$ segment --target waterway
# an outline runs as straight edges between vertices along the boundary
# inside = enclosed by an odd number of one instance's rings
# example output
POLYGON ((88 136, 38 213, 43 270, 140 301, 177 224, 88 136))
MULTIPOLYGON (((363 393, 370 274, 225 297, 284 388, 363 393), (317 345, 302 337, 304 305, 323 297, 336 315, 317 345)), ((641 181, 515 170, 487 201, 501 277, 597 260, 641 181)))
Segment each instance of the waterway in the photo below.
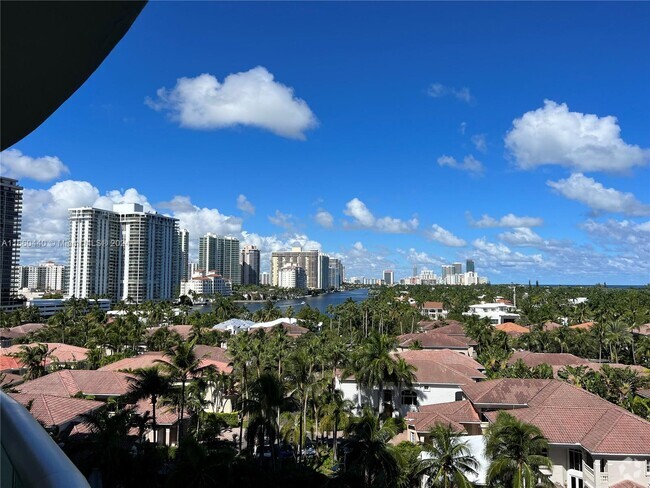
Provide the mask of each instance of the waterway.
MULTIPOLYGON (((368 297, 368 289, 357 289, 332 293, 328 293, 313 297, 308 297, 286 300, 279 300, 274 302, 274 306, 284 312, 290 305, 296 313, 303 307, 308 305, 312 308, 316 308, 324 314, 327 314, 327 308, 331 305, 336 306, 341 304, 350 299, 356 302, 365 301, 368 297)), ((267 302, 251 302, 239 301, 237 303, 246 307, 250 312, 254 312, 264 307, 267 302)), ((195 309, 204 312, 212 310, 210 305, 201 307, 195 307, 195 309)))

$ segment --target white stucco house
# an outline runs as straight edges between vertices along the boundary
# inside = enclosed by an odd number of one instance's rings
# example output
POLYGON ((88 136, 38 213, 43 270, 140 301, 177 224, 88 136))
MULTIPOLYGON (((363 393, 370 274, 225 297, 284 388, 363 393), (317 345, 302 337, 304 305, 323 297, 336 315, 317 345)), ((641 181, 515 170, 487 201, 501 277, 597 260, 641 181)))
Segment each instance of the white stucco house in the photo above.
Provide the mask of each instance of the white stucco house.
MULTIPOLYGON (((467 355, 446 349, 440 350, 406 350, 393 353, 397 357, 401 357, 416 368, 414 373, 416 378, 411 388, 403 386, 399 387, 391 384, 385 384, 382 399, 385 408, 401 416, 405 415, 409 412, 418 410, 420 406, 454 401, 461 398, 462 392, 461 385, 472 383, 485 379, 483 366, 467 355)), ((355 377, 338 377, 337 382, 337 388, 343 392, 344 398, 353 402, 359 412, 366 404, 378 409, 379 403, 379 390, 360 387, 355 377)))

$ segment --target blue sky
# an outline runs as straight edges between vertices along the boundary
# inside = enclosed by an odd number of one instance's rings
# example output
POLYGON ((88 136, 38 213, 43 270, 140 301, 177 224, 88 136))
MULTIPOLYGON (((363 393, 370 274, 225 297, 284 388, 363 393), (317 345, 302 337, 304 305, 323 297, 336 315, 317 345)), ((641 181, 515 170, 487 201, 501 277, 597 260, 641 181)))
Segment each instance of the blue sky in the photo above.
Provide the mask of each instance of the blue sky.
MULTIPOLYGON (((650 3, 440 3, 326 3, 150 2, 125 37, 88 81, 43 126, 2 154, 2 173, 19 178, 25 189, 24 238, 66 238, 68 206, 108 206, 115 201, 137 201, 179 218, 195 243, 204 232, 230 233, 264 249, 264 257, 297 241, 344 258, 348 276, 380 277, 382 269, 395 269, 397 278, 409 276, 414 265, 440 272, 440 265, 473 257, 479 273, 497 282, 646 284, 650 276, 650 3)), ((23 250, 23 264, 50 258, 65 261, 65 248, 50 247, 23 250)))

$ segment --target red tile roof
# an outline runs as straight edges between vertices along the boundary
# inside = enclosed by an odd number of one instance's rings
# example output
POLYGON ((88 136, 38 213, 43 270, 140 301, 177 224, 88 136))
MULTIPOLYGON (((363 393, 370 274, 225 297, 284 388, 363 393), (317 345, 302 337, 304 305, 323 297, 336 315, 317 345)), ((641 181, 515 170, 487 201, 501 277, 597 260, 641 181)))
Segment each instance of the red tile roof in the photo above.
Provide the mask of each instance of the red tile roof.
POLYGON ((425 413, 438 412, 455 421, 461 423, 475 423, 481 421, 479 416, 469 400, 458 401, 419 406, 419 411, 425 413))
POLYGON ((73 421, 79 421, 82 414, 87 414, 105 405, 103 402, 41 394, 14 393, 10 393, 10 396, 27 408, 31 404, 29 410, 32 416, 45 427, 62 426, 73 421))
MULTIPOLYGON (((500 406, 507 409, 508 413, 524 421, 538 426, 551 443, 560 444, 579 444, 593 454, 637 454, 650 455, 650 423, 607 401, 582 389, 561 381, 553 380, 540 380, 501 379, 460 386, 474 406, 489 405, 493 408, 500 406), (513 409, 514 405, 522 407, 513 409)), ((490 421, 495 421, 498 411, 484 413, 490 421)))
MULTIPOLYGON (((177 423, 178 419, 178 415, 172 406, 164 406, 159 402, 156 403, 156 423, 158 426, 173 425, 177 423)), ((148 412, 152 417, 153 407, 150 399, 140 399, 135 405, 135 410, 138 414, 143 415, 148 412)), ((190 414, 186 410, 184 417, 186 418, 190 418, 190 414)))
POLYGON ((645 389, 641 390, 638 390, 637 393, 638 395, 643 397, 646 398, 650 398, 650 389, 645 389))
POLYGON ((120 396, 126 394, 129 389, 128 375, 123 373, 108 371, 80 370, 60 370, 24 383, 16 388, 20 393, 43 394, 64 397, 70 397, 80 393, 91 396, 120 396))
POLYGON ((458 321, 451 319, 445 319, 443 320, 437 320, 433 321, 429 320, 425 320, 418 322, 419 329, 422 331, 438 328, 438 329, 448 325, 454 326, 458 326, 462 329, 462 323, 458 321))
POLYGON ((149 336, 153 335, 158 329, 165 328, 171 332, 175 332, 179 334, 181 338, 185 340, 189 339, 192 327, 191 325, 174 325, 170 326, 165 326, 155 327, 149 328, 145 330, 145 335, 149 336))
MULTIPOLYGON (((98 371, 123 371, 128 372, 143 368, 153 367, 159 365, 158 361, 169 361, 164 352, 154 351, 150 351, 143 354, 123 359, 106 365, 98 369, 98 371)), ((220 371, 229 373, 232 372, 232 368, 229 364, 231 360, 226 355, 224 350, 218 347, 202 345, 196 345, 195 350, 197 357, 202 358, 200 366, 202 368, 209 366, 215 367, 220 371)))
POLYGON ((30 333, 41 329, 47 326, 47 324, 41 323, 28 323, 8 328, 4 328, 0 329, 0 337, 9 339, 13 339, 23 337, 30 333))
POLYGON ((509 336, 516 337, 529 333, 530 331, 528 328, 512 322, 505 322, 507 323, 500 324, 495 326, 495 329, 502 331, 509 335, 509 336))
POLYGON ((633 481, 629 480, 624 480, 622 481, 610 486, 609 488, 647 488, 642 485, 633 481))
POLYGON ((0 355, 0 371, 19 370, 23 367, 22 363, 16 358, 9 356, 4 356, 0 355))
POLYGON ((520 359, 529 367, 534 367, 543 364, 547 364, 551 366, 584 365, 588 365, 590 361, 568 353, 537 353, 526 351, 515 351, 508 361, 508 364, 513 364, 520 359))
POLYGON ((650 335, 650 322, 646 324, 640 325, 639 327, 632 329, 632 332, 636 334, 645 335, 647 336, 650 335))
POLYGON ((588 322, 577 324, 570 326, 571 329, 582 329, 587 330, 592 328, 594 324, 593 320, 592 322, 588 322))
POLYGON ((424 302, 422 308, 425 309, 443 309, 444 307, 443 302, 427 301, 428 302, 424 302))
POLYGON ((465 341, 458 337, 440 333, 435 333, 432 331, 428 331, 423 333, 409 334, 402 335, 397 338, 399 346, 403 348, 407 348, 419 343, 422 348, 437 349, 461 349, 466 350, 473 345, 471 340, 465 341))
POLYGON ((542 326, 542 330, 547 331, 555 330, 556 329, 561 328, 564 326, 562 325, 554 322, 548 321, 549 322, 545 322, 542 326))
MULTIPOLYGON (((87 358, 88 350, 87 348, 79 347, 61 343, 43 343, 47 346, 51 356, 46 360, 46 364, 49 364, 54 361, 65 363, 69 363, 79 361, 83 361, 87 358)), ((16 354, 22 352, 24 347, 33 347, 38 345, 40 343, 31 343, 27 344, 23 344, 15 345, 5 348, 0 349, 0 356, 4 355, 5 356, 16 354)))
POLYGON ((416 368, 415 374, 416 378, 416 382, 424 384, 449 384, 458 385, 472 383, 479 379, 484 379, 485 375, 480 371, 484 368, 479 363, 465 355, 451 350, 407 350, 395 353, 396 356, 401 357, 416 368))
POLYGON ((15 386, 23 382, 23 377, 20 375, 9 373, 4 373, 0 382, 0 386, 4 387, 8 387, 15 386))

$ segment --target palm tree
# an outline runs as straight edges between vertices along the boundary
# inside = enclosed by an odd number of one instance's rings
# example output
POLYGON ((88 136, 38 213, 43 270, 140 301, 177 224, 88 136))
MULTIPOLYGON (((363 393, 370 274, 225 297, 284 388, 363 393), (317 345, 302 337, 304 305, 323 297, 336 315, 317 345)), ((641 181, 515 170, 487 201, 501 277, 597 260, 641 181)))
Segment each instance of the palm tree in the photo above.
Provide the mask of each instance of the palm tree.
POLYGON ((370 410, 366 409, 362 417, 350 424, 346 430, 348 437, 348 446, 349 452, 347 458, 349 470, 357 473, 361 479, 361 486, 368 488, 373 487, 389 487, 394 486, 399 476, 398 463, 389 449, 388 442, 396 433, 393 422, 381 423, 378 417, 370 410))
POLYGON ((344 398, 341 390, 335 390, 326 395, 325 414, 323 420, 324 428, 331 428, 333 435, 333 458, 336 462, 338 458, 337 450, 338 448, 338 431, 341 426, 345 427, 353 407, 353 402, 344 398))
POLYGON ((21 351, 12 355, 21 362, 26 371, 24 375, 24 380, 30 380, 38 378, 47 374, 45 364, 47 359, 51 354, 46 344, 38 344, 32 347, 26 346, 20 346, 21 351))
POLYGON ((152 416, 153 438, 154 444, 157 444, 157 438, 156 407, 158 399, 168 393, 171 385, 168 377, 160 374, 159 368, 155 367, 135 370, 135 376, 129 378, 129 383, 130 397, 135 401, 146 398, 150 398, 152 406, 152 416))
POLYGON ((379 414, 383 414, 384 394, 384 387, 394 376, 397 362, 390 354, 396 345, 396 341, 388 336, 373 332, 360 349, 354 361, 353 367, 354 371, 350 371, 355 375, 360 387, 371 388, 378 387, 378 408, 379 414))
POLYGON ((267 436, 273 447, 280 431, 278 420, 280 409, 285 403, 284 387, 276 374, 269 372, 264 372, 257 380, 251 383, 247 398, 243 400, 242 409, 242 415, 248 415, 247 443, 251 448, 256 445, 263 447, 267 436))
POLYGON ((156 360, 156 362, 163 364, 168 370, 173 378, 181 382, 181 392, 179 404, 179 444, 182 438, 184 411, 185 410, 186 384, 189 379, 199 373, 200 369, 200 358, 197 357, 194 350, 195 344, 195 339, 188 342, 181 342, 176 346, 167 350, 165 356, 169 358, 169 361, 161 360, 156 360))
POLYGON ((427 487, 440 488, 469 488, 473 486, 466 476, 470 475, 477 476, 478 462, 471 454, 466 442, 461 441, 460 434, 447 424, 436 424, 429 432, 430 439, 425 448, 432 457, 424 462, 420 473, 428 476, 427 487))
POLYGON ((541 472, 542 467, 551 470, 552 464, 546 454, 548 447, 548 442, 538 427, 521 421, 503 411, 498 414, 496 422, 490 425, 486 432, 486 456, 491 462, 487 475, 487 483, 498 483, 513 488, 532 488, 540 485, 551 486, 550 478, 545 474, 541 472))

